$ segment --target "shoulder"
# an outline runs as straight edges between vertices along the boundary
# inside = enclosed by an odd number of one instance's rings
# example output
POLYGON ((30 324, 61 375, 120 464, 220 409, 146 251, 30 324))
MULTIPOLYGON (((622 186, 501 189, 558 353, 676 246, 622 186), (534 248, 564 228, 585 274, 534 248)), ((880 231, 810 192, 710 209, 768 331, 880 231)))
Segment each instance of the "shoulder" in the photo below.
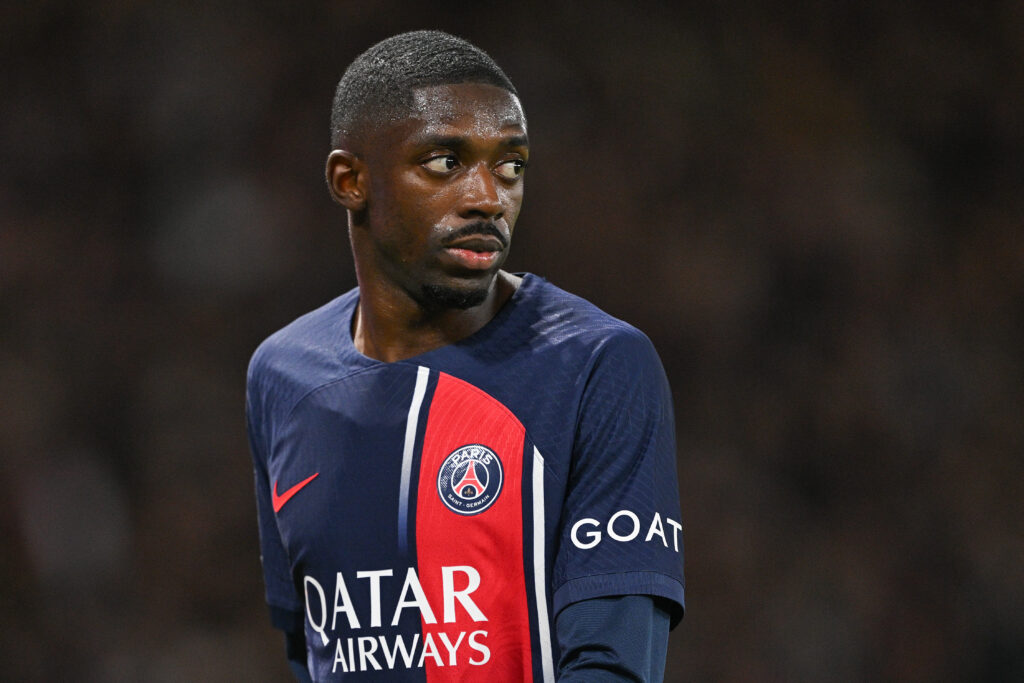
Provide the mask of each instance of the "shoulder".
POLYGON ((571 375, 579 391, 581 415, 602 415, 607 419, 635 416, 637 410, 653 409, 652 415, 660 415, 670 408, 671 394, 663 364, 650 338, 636 327, 607 313, 588 301, 541 280, 533 294, 542 324, 537 326, 539 337, 549 340, 539 345, 551 353, 536 353, 548 359, 545 365, 551 372, 556 368, 571 375))
POLYGON ((259 345, 253 354, 249 363, 247 377, 250 393, 272 387, 278 390, 289 384, 302 386, 336 372, 343 355, 343 346, 348 337, 352 310, 358 298, 358 290, 354 289, 318 308, 303 315, 271 335, 259 345))
POLYGON ((633 325, 611 315, 585 299, 562 289, 536 276, 528 276, 527 282, 529 287, 523 303, 534 308, 538 323, 535 327, 537 334, 553 344, 564 346, 571 345, 589 350, 591 355, 596 358, 611 356, 625 360, 635 357, 657 357, 653 345, 647 335, 633 325))

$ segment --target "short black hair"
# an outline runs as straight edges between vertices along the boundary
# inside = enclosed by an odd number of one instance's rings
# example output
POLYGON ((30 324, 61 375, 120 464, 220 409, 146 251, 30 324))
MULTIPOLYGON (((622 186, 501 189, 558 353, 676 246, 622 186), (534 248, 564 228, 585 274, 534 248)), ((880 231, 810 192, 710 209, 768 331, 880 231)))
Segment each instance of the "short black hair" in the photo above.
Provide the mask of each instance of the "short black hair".
POLYGON ((331 143, 334 148, 341 147, 344 137, 357 137, 366 133, 372 125, 396 120, 410 114, 413 101, 412 90, 424 87, 463 83, 480 83, 494 85, 519 96, 511 81, 489 55, 464 39, 437 30, 420 30, 395 35, 374 45, 357 57, 347 69, 338 84, 333 102, 331 121, 331 143))

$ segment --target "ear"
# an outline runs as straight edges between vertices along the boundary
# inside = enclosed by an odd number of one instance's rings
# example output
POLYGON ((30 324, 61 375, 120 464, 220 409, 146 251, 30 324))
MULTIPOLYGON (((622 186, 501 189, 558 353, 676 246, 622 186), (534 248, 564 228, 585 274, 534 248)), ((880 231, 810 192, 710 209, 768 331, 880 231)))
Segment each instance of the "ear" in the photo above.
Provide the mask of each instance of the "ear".
POLYGON ((367 169, 365 163, 354 154, 345 150, 333 150, 328 156, 326 166, 326 178, 330 193, 335 201, 352 211, 362 211, 367 205, 368 184, 367 169))

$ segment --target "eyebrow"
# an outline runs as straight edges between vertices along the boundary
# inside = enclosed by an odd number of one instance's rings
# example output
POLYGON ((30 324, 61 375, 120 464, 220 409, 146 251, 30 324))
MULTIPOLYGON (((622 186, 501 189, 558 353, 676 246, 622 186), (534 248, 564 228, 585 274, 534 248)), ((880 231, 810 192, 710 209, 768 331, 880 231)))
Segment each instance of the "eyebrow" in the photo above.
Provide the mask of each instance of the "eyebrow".
POLYGON ((504 138, 501 142, 507 146, 514 147, 529 147, 529 142, 526 135, 517 135, 504 138))
MULTIPOLYGON (((429 146, 447 147, 453 149, 461 149, 468 145, 468 138, 463 136, 449 136, 433 135, 427 134, 415 141, 416 147, 429 146)), ((500 144, 507 147, 528 147, 529 143, 526 135, 515 135, 501 139, 500 144)))

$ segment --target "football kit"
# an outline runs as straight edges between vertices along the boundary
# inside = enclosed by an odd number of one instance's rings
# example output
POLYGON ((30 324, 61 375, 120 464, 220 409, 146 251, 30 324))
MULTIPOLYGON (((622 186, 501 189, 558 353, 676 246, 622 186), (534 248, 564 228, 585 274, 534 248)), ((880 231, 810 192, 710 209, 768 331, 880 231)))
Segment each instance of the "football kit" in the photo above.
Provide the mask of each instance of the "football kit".
POLYGON ((291 615, 304 628, 307 666, 313 680, 455 681, 554 681, 560 654, 553 624, 559 611, 577 602, 609 596, 647 595, 668 606, 675 624, 683 612, 682 546, 671 399, 662 366, 649 340, 641 332, 529 273, 490 323, 460 342, 391 364, 368 358, 355 349, 350 332, 359 292, 354 289, 272 335, 256 350, 249 368, 247 404, 267 601, 273 611, 291 615))

